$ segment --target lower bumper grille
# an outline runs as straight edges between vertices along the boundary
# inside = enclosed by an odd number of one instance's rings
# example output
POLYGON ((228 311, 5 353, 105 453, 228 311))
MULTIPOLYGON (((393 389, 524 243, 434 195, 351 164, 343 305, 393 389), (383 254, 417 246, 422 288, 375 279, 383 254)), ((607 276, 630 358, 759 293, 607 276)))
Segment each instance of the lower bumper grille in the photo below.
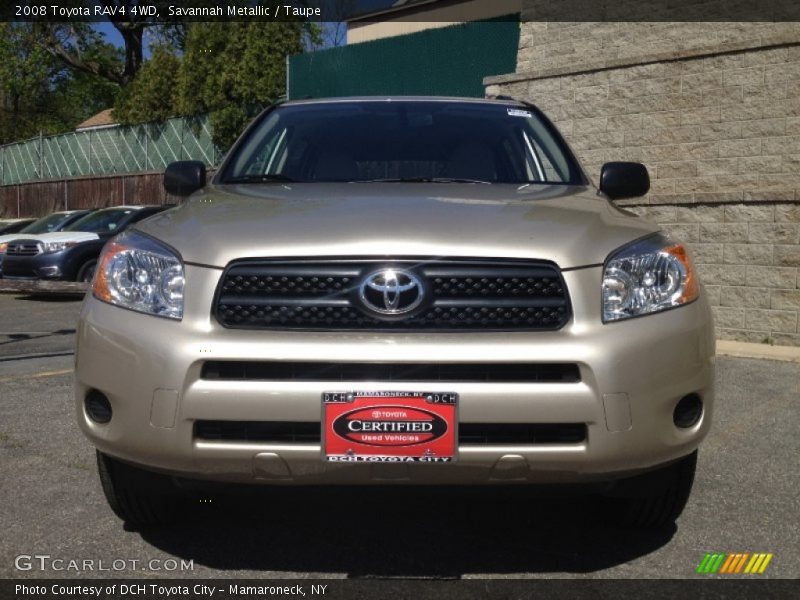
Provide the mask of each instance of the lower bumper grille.
MULTIPOLYGON (((581 423, 552 424, 463 423, 459 425, 459 444, 470 445, 527 445, 550 444, 577 444, 586 441, 586 425, 581 423)), ((195 422, 195 438, 210 441, 254 442, 271 443, 321 443, 321 424, 316 422, 240 421, 208 421, 204 420, 195 422)))
POLYGON ((343 363, 321 362, 255 361, 208 361, 203 364, 201 377, 210 380, 244 381, 251 380, 274 381, 364 381, 401 382, 524 383, 572 383, 581 381, 578 365, 571 363, 457 363, 452 364, 408 363, 343 363))
POLYGON ((280 422, 258 421, 196 421, 195 426, 195 437, 199 439, 225 441, 284 443, 288 442, 303 443, 319 443, 321 438, 321 425, 317 422, 280 422))
POLYGON ((459 444, 491 445, 560 444, 580 443, 586 440, 586 426, 582 424, 501 424, 461 423, 459 427, 459 444))

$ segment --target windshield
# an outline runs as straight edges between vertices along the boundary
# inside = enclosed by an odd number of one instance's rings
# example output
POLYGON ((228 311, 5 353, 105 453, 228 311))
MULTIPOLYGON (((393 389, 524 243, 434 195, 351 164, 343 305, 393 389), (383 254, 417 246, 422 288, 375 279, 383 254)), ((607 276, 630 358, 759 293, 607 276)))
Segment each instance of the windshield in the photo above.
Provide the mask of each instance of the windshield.
POLYGON ((65 229, 65 231, 74 231, 98 233, 106 233, 115 231, 135 210, 118 208, 120 209, 107 209, 92 213, 80 219, 65 229))
POLYGON ((70 213, 53 213, 30 224, 20 231, 22 233, 37 234, 46 233, 59 230, 60 226, 70 217, 70 213))
POLYGON ((532 183, 583 184, 580 170, 557 132, 532 109, 500 104, 459 101, 374 100, 354 100, 279 106, 268 113, 235 150, 222 177, 222 183, 277 181, 314 182, 423 181, 527 184, 532 183))

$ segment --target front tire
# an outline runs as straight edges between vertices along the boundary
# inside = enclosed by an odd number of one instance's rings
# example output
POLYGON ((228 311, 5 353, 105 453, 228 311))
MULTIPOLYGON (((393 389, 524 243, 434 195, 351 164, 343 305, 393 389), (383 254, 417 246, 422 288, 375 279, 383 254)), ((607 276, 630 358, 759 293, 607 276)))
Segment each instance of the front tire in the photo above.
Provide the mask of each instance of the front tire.
POLYGON ((97 260, 91 260, 84 263, 80 268, 76 280, 79 282, 90 283, 93 279, 97 264, 97 260))
POLYGON ((181 496, 169 477, 137 468, 116 460, 96 450, 99 477, 104 494, 110 507, 117 516, 130 525, 137 526, 163 525, 174 519, 180 506, 181 496))
POLYGON ((691 493, 696 471, 697 451, 667 466, 634 478, 619 482, 606 499, 607 507, 616 523, 624 527, 642 529, 659 529, 674 523, 684 509, 691 493))

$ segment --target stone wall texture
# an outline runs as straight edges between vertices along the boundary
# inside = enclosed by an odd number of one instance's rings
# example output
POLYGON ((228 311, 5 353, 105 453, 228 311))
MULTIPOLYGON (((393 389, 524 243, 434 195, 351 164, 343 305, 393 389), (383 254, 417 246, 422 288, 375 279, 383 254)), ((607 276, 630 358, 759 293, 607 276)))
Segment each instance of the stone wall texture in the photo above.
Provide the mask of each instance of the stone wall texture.
POLYGON ((718 338, 800 346, 800 122, 800 23, 549 23, 523 22, 517 73, 487 79, 487 95, 508 95, 536 103, 559 127, 595 182, 603 163, 614 159, 644 162, 651 175, 651 191, 646 197, 619 203, 654 221, 690 247, 715 311, 718 338))

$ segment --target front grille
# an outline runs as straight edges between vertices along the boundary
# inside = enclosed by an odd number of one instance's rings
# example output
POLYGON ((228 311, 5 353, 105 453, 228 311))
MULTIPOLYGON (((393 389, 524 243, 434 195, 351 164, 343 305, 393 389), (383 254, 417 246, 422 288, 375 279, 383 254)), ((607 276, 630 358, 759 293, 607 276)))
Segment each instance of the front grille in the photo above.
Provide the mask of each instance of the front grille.
POLYGON ((257 361, 207 361, 202 366, 202 378, 213 380, 311 381, 449 382, 534 383, 571 383, 580 381, 580 372, 578 366, 572 363, 460 363, 449 364, 435 363, 343 363, 321 362, 257 361))
POLYGON ((229 266, 222 276, 215 301, 215 316, 224 327, 255 329, 457 331, 462 330, 499 330, 503 331, 554 330, 563 327, 570 317, 570 306, 565 284, 558 269, 550 263, 521 261, 439 260, 420 261, 414 260, 371 259, 367 260, 347 260, 239 261, 229 266), (424 290, 421 301, 405 314, 382 314, 367 305, 362 294, 362 282, 371 274, 386 268, 398 269, 415 275, 424 290))
POLYGON ((6 250, 6 253, 11 256, 34 256, 40 254, 42 249, 41 246, 38 242, 28 241, 20 241, 18 242, 10 242, 6 250))
MULTIPOLYGON (((577 444, 586 441, 586 426, 582 423, 568 423, 562 424, 546 423, 542 424, 492 423, 460 423, 458 435, 459 445, 527 445, 550 444, 577 444)), ((319 444, 321 439, 321 427, 320 422, 214 421, 195 421, 195 438, 210 441, 278 443, 298 443, 319 444)))

